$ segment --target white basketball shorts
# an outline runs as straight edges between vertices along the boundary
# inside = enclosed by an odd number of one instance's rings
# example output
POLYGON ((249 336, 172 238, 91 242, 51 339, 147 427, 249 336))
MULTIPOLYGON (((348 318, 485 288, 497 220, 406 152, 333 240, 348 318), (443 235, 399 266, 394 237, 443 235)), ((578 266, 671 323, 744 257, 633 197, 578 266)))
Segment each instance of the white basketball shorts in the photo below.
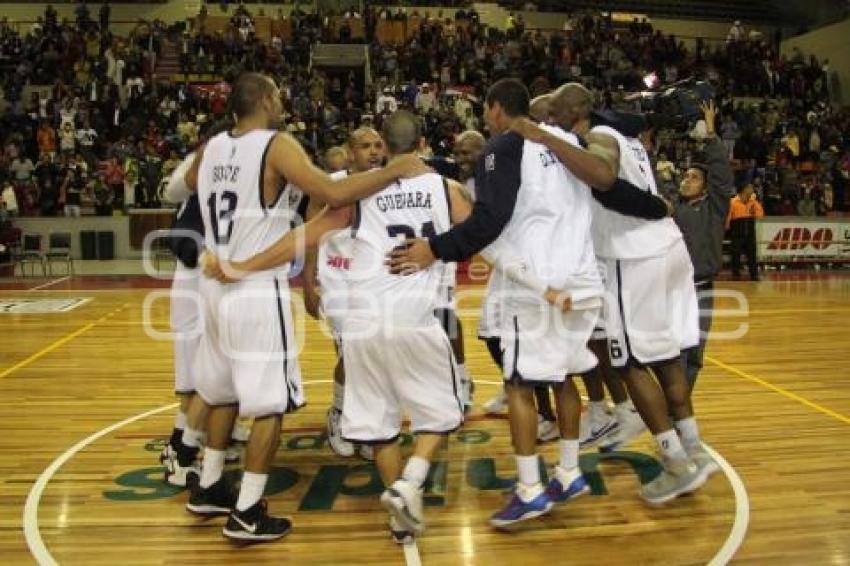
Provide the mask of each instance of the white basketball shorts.
POLYGON ((564 313, 548 304, 530 305, 518 307, 506 304, 501 333, 504 365, 504 380, 518 383, 562 383, 568 375, 577 375, 593 369, 597 364, 596 356, 588 349, 587 345, 599 317, 601 301, 598 297, 587 301, 570 312, 564 313))
POLYGON ((370 336, 343 336, 343 356, 347 376, 341 425, 343 437, 351 441, 365 443, 391 442, 399 435, 403 413, 409 416, 413 433, 448 433, 459 427, 463 420, 463 409, 459 394, 459 377, 454 357, 446 334, 435 319, 434 324, 418 327, 394 327, 389 331, 370 336))
POLYGON ((210 405, 239 404, 239 414, 246 417, 259 417, 287 412, 298 408, 304 404, 304 395, 298 361, 288 284, 285 278, 271 276, 267 279, 245 281, 230 285, 223 285, 202 277, 199 287, 203 298, 204 331, 197 356, 196 386, 198 394, 210 405))
POLYGON ((681 350, 697 345, 699 340, 699 312, 693 280, 693 268, 684 242, 680 240, 663 256, 631 260, 605 260, 607 272, 606 285, 606 317, 605 326, 608 337, 609 352, 613 367, 624 367, 629 364, 643 366, 678 359, 681 350))
POLYGON ((199 280, 201 274, 199 269, 190 269, 184 266, 178 260, 174 273, 170 295, 170 324, 174 337, 174 356, 175 392, 179 394, 187 394, 195 392, 194 367, 195 359, 203 331, 201 323, 201 298, 198 291, 199 280))

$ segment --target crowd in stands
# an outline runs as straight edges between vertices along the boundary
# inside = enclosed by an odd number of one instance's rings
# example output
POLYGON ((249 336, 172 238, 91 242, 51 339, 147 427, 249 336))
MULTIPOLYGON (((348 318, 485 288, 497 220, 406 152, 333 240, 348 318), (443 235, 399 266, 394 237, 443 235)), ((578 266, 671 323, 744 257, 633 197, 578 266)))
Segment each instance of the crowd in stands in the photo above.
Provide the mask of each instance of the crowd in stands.
MULTIPOLYGON (((295 8, 289 17, 293 33, 290 42, 276 35, 264 42, 255 32, 255 15, 241 5, 229 8, 230 26, 222 32, 209 33, 196 23, 139 22, 125 38, 111 33, 108 3, 93 18, 85 4, 78 5, 75 21, 60 21, 52 8, 25 30, 0 19, 0 84, 5 102, 0 107, 0 182, 6 215, 109 214, 128 207, 158 207, 161 184, 211 123, 227 114, 228 82, 247 69, 275 76, 287 98, 282 127, 298 137, 318 159, 326 148, 343 142, 350 130, 364 123, 380 127, 384 117, 401 106, 416 110, 426 127, 422 155, 451 156, 455 135, 466 129, 482 129, 481 96, 492 82, 507 75, 522 78, 535 96, 567 81, 581 81, 596 90, 603 106, 630 106, 626 94, 644 89, 644 78, 653 73, 663 85, 694 76, 713 83, 723 115, 717 127, 735 161, 741 182, 754 182, 769 214, 825 213, 844 209, 850 159, 850 115, 831 104, 830 64, 795 51, 791 57, 780 56, 774 39, 732 28, 726 41, 697 41, 694 48, 640 20, 623 27, 593 14, 578 14, 560 31, 527 30, 520 16, 510 18, 506 31, 485 27, 473 8, 462 8, 450 18, 423 18, 420 28, 404 42, 379 42, 379 22, 420 17, 415 7, 313 14, 295 8), (354 41, 345 26, 330 28, 331 16, 363 20, 372 76, 366 81, 363 72, 310 68, 311 46, 318 42, 354 41), (156 76, 156 63, 168 48, 177 54, 180 70, 175 76, 156 76), (188 80, 199 75, 215 78, 200 86, 188 80)), ((661 132, 656 143, 660 181, 669 191, 677 187, 676 174, 694 157, 694 142, 688 137, 661 132)))

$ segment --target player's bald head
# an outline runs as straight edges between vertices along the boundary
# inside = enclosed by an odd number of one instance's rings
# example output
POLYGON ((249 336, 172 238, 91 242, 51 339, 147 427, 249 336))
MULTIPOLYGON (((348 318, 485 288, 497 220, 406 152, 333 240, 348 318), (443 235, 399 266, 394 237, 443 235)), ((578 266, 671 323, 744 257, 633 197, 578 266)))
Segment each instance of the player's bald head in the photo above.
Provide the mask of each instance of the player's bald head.
POLYGON ((374 128, 366 126, 361 126, 351 132, 348 138, 348 142, 347 142, 350 147, 354 147, 357 143, 359 141, 365 137, 373 136, 380 139, 380 135, 374 128))
POLYGON ((544 122, 549 119, 550 109, 549 109, 552 98, 552 94, 545 94, 536 97, 531 101, 529 109, 529 115, 535 122, 544 122))
POLYGON ((559 126, 568 130, 573 129, 576 123, 587 119, 593 109, 594 95, 589 89, 579 83, 566 83, 553 92, 549 104, 549 116, 559 126))
POLYGON ((583 85, 579 83, 571 82, 573 83, 567 83, 561 86, 552 93, 552 103, 557 104, 582 105, 587 105, 592 106, 594 97, 592 92, 583 85))
POLYGON ((410 112, 405 110, 398 110, 385 119, 382 129, 383 137, 389 152, 394 155, 413 152, 417 149, 421 134, 420 122, 416 116, 410 112))

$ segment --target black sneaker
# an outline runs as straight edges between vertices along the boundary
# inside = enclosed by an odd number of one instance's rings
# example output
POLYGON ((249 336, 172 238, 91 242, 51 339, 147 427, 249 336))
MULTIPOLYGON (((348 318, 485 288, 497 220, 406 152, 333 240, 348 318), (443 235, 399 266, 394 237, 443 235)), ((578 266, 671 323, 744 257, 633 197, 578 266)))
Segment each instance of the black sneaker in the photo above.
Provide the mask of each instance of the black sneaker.
POLYGON ((395 517, 390 515, 389 527, 392 539, 397 544, 410 544, 415 540, 412 531, 403 528, 395 517))
POLYGON ((222 477, 217 482, 205 489, 201 487, 199 482, 191 486, 191 494, 186 507, 189 511, 197 515, 208 516, 212 516, 229 514, 236 504, 236 495, 232 485, 222 477))
POLYGON ((265 500, 260 500, 247 510, 240 512, 235 509, 232 511, 222 532, 225 537, 233 540, 245 542, 260 542, 276 540, 285 536, 291 531, 292 524, 288 519, 269 516, 267 510, 267 504, 265 500))

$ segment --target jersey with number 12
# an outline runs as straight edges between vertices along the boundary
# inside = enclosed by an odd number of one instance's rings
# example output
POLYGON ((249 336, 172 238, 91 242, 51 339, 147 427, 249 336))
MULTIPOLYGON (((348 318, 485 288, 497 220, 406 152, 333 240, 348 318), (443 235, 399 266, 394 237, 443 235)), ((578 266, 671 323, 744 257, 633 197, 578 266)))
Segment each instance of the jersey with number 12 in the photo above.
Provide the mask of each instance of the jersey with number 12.
POLYGON ((242 261, 266 249, 291 229, 292 213, 287 200, 278 196, 274 202, 264 202, 264 171, 268 149, 277 132, 270 130, 254 130, 236 137, 226 131, 210 139, 204 151, 198 177, 198 193, 205 229, 205 246, 220 257, 234 261, 242 261))

